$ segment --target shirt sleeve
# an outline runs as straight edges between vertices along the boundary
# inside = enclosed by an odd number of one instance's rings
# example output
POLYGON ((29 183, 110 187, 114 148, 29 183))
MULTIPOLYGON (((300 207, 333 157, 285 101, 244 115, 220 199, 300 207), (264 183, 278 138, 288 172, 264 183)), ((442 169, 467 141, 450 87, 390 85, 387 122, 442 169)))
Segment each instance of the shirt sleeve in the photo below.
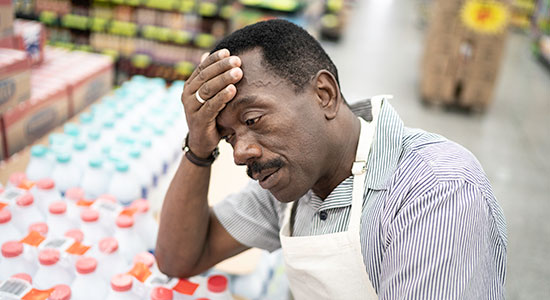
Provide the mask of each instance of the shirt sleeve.
POLYGON ((498 223, 494 217, 487 199, 480 190, 473 185, 463 181, 446 181, 438 184, 428 192, 415 199, 401 208, 390 226, 388 243, 381 268, 379 292, 379 299, 504 299, 504 289, 506 258, 506 243, 499 233, 498 223))
POLYGON ((230 195, 222 201, 216 204, 213 209, 215 214, 219 221, 231 236, 244 245, 264 249, 271 252, 281 248, 279 237, 279 214, 275 202, 277 201, 269 191, 265 190, 255 181, 251 181, 243 190, 238 193, 230 195))

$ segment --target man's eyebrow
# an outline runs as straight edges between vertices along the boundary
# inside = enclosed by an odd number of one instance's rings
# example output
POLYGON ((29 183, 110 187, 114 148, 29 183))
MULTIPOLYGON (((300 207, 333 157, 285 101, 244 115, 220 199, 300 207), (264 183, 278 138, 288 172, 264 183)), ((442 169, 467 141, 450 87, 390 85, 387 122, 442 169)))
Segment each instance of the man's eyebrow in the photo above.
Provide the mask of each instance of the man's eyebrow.
POLYGON ((247 95, 249 96, 244 96, 237 99, 232 100, 234 101, 229 102, 228 106, 232 106, 233 108, 237 108, 237 107, 246 105, 256 101, 257 97, 258 96, 252 95, 247 95))

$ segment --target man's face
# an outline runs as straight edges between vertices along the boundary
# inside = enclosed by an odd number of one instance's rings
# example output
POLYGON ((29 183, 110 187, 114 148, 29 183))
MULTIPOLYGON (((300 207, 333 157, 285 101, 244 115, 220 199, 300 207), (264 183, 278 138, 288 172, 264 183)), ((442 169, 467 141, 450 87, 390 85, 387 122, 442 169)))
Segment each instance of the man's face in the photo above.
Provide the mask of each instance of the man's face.
POLYGON ((217 125, 220 132, 233 147, 235 164, 248 166, 248 175, 257 180, 263 188, 269 190, 280 202, 290 202, 298 199, 308 191, 322 174, 324 159, 323 154, 324 124, 325 120, 312 87, 306 86, 302 92, 296 94, 294 85, 269 71, 262 63, 262 58, 260 50, 252 50, 239 55, 242 61, 243 79, 236 85, 237 93, 235 97, 220 114, 217 119, 217 125))

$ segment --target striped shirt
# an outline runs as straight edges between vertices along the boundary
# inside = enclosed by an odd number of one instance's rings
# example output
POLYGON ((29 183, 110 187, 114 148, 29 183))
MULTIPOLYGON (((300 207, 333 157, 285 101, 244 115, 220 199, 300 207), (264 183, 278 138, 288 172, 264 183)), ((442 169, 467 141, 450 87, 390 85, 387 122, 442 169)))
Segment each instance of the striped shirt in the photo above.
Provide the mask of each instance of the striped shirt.
MULTIPOLYGON (((363 258, 370 279, 380 299, 503 299, 506 268, 506 227, 503 213, 493 193, 489 182, 479 163, 471 153, 459 145, 440 136, 417 129, 406 128, 389 102, 385 101, 380 112, 376 135, 368 158, 360 234, 363 258)), ((279 233, 287 205, 276 200, 270 192, 261 188, 257 182, 252 181, 241 192, 229 196, 214 207, 214 213, 227 231, 242 244, 273 251, 281 247, 279 233)), ((292 236, 306 236, 328 234, 347 230, 351 205, 353 177, 349 177, 339 184, 324 201, 311 191, 298 200, 292 231, 292 236)))

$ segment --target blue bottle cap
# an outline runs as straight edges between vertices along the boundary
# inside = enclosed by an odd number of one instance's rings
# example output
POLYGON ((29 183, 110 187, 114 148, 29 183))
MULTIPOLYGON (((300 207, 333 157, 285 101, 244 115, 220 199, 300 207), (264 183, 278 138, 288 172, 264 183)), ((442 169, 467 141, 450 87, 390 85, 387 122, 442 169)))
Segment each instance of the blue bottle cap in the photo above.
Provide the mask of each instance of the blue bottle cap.
POLYGON ((93 158, 89 159, 89 166, 93 168, 100 168, 102 166, 103 160, 99 158, 93 158))
POLYGON ((45 146, 41 145, 36 145, 31 147, 31 156, 36 157, 42 157, 46 154, 48 149, 45 146))
POLYGON ((73 148, 76 150, 81 151, 86 149, 86 143, 84 141, 78 140, 80 141, 75 141, 73 145, 73 148))
POLYGON ((57 153, 56 158, 57 162, 60 163, 68 163, 70 161, 71 157, 70 153, 62 152, 61 153, 57 153))
POLYGON ((79 118, 81 123, 85 124, 89 124, 93 121, 93 117, 92 114, 88 113, 82 113, 79 118))
POLYGON ((120 161, 116 162, 116 171, 119 172, 127 172, 129 167, 127 163, 123 161, 120 161))
POLYGON ((77 124, 73 123, 66 123, 64 126, 64 133, 72 137, 76 137, 79 135, 80 131, 79 127, 77 124))
POLYGON ((129 152, 129 156, 135 159, 139 159, 141 156, 141 150, 137 148, 131 148, 129 152))

